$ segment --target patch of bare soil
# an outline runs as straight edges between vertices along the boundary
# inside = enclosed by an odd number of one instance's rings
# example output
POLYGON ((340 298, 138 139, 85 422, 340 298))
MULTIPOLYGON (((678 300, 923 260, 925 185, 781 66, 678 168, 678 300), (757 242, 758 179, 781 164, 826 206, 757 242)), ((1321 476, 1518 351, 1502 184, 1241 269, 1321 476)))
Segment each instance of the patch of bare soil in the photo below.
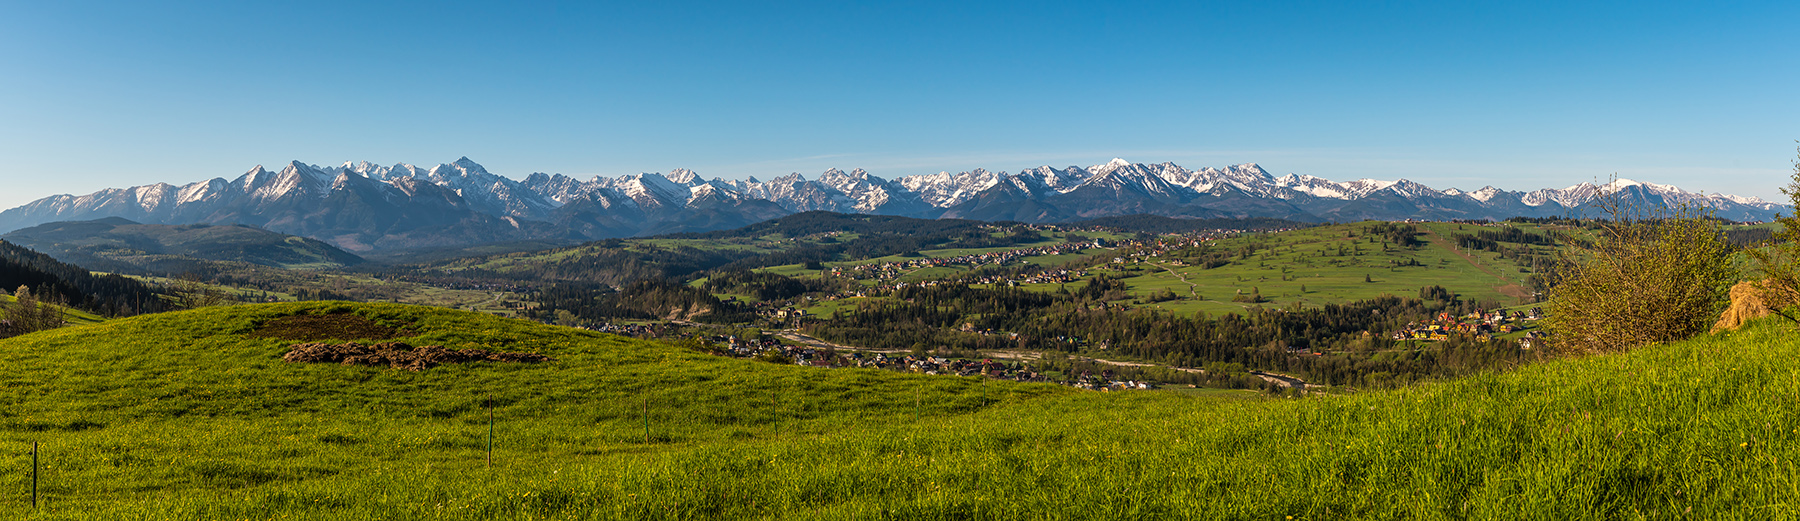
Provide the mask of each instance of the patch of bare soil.
POLYGON ((356 343, 333 344, 321 343, 303 343, 293 345, 288 353, 283 356, 284 361, 295 363, 337 363, 343 365, 387 366, 411 371, 419 371, 444 364, 486 361, 524 363, 535 363, 555 360, 547 356, 533 353, 495 352, 482 349, 451 350, 440 346, 425 346, 415 347, 401 342, 385 342, 371 345, 356 343))
POLYGON ((1531 296, 1531 292, 1525 287, 1515 284, 1500 286, 1495 288, 1498 292, 1509 297, 1522 298, 1531 296))
POLYGON ((382 340, 411 336, 411 332, 384 326, 361 316, 347 313, 334 313, 318 315, 298 315, 275 318, 264 322, 247 336, 253 337, 300 341, 317 341, 329 339, 361 339, 382 340))

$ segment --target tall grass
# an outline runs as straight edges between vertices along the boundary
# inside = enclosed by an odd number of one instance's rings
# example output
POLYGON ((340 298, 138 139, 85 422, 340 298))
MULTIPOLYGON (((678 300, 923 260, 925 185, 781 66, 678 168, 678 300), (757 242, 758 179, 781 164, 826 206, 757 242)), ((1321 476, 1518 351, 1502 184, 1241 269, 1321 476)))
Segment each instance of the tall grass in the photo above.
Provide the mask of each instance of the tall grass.
POLYGON ((259 318, 322 306, 295 304, 180 313, 49 332, 0 342, 4 406, 0 424, 0 515, 41 519, 661 519, 665 518, 908 519, 1768 518, 1793 517, 1800 422, 1791 407, 1800 397, 1800 348, 1790 330, 1765 322, 1735 333, 1383 392, 1298 400, 1225 400, 1156 392, 1096 393, 965 379, 847 370, 818 370, 707 357, 652 344, 467 314, 400 306, 354 306, 372 318, 417 323, 422 338, 544 351, 560 361, 540 366, 472 365, 412 373, 360 367, 288 365, 273 360, 283 345, 234 335, 259 318), (28 443, 44 441, 46 506, 28 515, 28 443), (495 466, 484 468, 487 426, 481 395, 496 395, 495 466), (649 395, 651 436, 645 441, 641 409, 649 395))

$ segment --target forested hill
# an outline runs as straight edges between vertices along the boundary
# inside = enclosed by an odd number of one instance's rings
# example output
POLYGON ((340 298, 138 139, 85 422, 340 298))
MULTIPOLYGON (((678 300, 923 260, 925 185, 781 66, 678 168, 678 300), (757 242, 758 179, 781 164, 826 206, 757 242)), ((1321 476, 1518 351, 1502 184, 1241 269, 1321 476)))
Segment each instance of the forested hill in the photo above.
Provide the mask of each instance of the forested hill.
POLYGON ((794 264, 811 264, 909 254, 928 249, 1005 247, 1045 240, 1031 225, 948 219, 940 220, 871 215, 843 214, 822 211, 797 214, 732 230, 666 235, 634 239, 606 239, 572 247, 533 252, 466 258, 409 268, 408 277, 493 281, 569 282, 600 284, 621 287, 646 279, 690 279, 705 271, 717 269, 735 270, 794 264))
MULTIPOLYGON (((921 219, 893 216, 869 215, 814 211, 796 214, 731 230, 664 235, 656 238, 697 239, 745 238, 779 234, 788 237, 799 237, 823 233, 840 232, 863 235, 902 234, 938 235, 976 230, 984 226, 1009 226, 1021 223, 1006 221, 991 222, 961 219, 921 219)), ((1109 228, 1125 231, 1163 234, 1221 230, 1265 231, 1303 228, 1317 224, 1274 218, 1223 218, 1201 219, 1176 218, 1145 214, 1135 214, 1061 223, 1055 225, 1064 228, 1109 228)))
POLYGON ((747 238, 778 234, 788 237, 797 237, 834 232, 854 233, 861 235, 895 234, 900 235, 935 235, 976 230, 984 225, 993 224, 1006 225, 1019 223, 1004 222, 994 223, 960 219, 920 219, 896 216, 849 214, 821 211, 810 211, 761 222, 737 229, 665 235, 655 238, 703 239, 747 238))
POLYGON ((1108 217, 1063 223, 1064 226, 1082 228, 1094 227, 1118 229, 1123 231, 1159 234, 1182 233, 1221 230, 1266 231, 1303 228, 1317 224, 1273 218, 1228 218, 1194 219, 1176 218, 1145 214, 1108 217))
POLYGON ((363 259, 324 242, 249 226, 193 224, 176 225, 142 224, 117 217, 98 220, 55 222, 11 232, 1 237, 9 241, 50 255, 60 260, 104 271, 134 274, 183 273, 214 262, 238 262, 281 268, 338 268, 363 263, 363 259))
POLYGON ((114 274, 97 276, 83 268, 58 261, 47 255, 4 241, 0 239, 0 287, 11 293, 21 286, 28 287, 39 300, 57 302, 99 314, 111 316, 129 315, 167 310, 167 304, 151 289, 138 281, 114 274))

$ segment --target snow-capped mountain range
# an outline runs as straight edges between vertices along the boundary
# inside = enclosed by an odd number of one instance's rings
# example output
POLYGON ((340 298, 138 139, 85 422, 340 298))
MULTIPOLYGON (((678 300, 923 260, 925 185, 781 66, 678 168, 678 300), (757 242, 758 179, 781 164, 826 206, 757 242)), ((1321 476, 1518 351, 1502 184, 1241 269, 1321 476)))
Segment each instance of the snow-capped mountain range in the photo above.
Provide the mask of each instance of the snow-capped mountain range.
POLYGON ((1035 167, 1012 174, 981 169, 884 179, 860 170, 827 170, 812 180, 796 172, 766 181, 707 179, 686 169, 581 180, 558 174, 533 173, 521 181, 494 174, 466 157, 433 167, 348 162, 335 166, 317 166, 295 161, 272 173, 260 165, 231 180, 217 178, 176 187, 165 183, 48 197, 0 213, 0 233, 48 222, 118 217, 154 224, 246 224, 322 240, 352 251, 445 247, 526 239, 571 241, 736 227, 797 212, 816 211, 1034 222, 1054 222, 1140 213, 1182 217, 1273 217, 1316 222, 1373 219, 1437 219, 1575 215, 1599 195, 1616 194, 1652 205, 1700 204, 1731 220, 1768 220, 1793 208, 1755 198, 1693 193, 1672 186, 1621 179, 1602 185, 1582 183, 1565 188, 1515 192, 1488 186, 1471 191, 1434 189, 1405 179, 1338 181, 1300 174, 1273 176, 1254 163, 1192 170, 1171 163, 1149 164, 1117 160, 1088 167, 1035 167))

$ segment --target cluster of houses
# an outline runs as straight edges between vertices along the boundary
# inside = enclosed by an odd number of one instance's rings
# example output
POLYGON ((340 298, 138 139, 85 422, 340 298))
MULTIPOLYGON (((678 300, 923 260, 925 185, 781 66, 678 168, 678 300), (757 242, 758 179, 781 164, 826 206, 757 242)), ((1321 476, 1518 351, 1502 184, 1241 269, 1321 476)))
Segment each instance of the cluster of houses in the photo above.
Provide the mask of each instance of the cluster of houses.
MULTIPOLYGON (((1516 311, 1509 314, 1505 311, 1477 312, 1457 318, 1448 312, 1440 313, 1436 320, 1409 323, 1406 328, 1392 332, 1389 337, 1395 340, 1442 341, 1456 335, 1471 335, 1482 341, 1490 340, 1493 335, 1510 333, 1527 329, 1526 321, 1538 321, 1543 316, 1541 308, 1534 307, 1528 311, 1516 311)), ((1534 334, 1528 333, 1521 346, 1528 349, 1534 334)))
POLYGON ((994 275, 971 278, 963 281, 970 284, 984 284, 1000 286, 1016 286, 1020 284, 1063 284, 1078 281, 1089 273, 1085 270, 1054 269, 1030 273, 1015 277, 1011 276, 994 275))
POLYGON ((773 358, 768 355, 779 355, 797 365, 825 368, 866 368, 934 375, 952 375, 1024 382, 1052 383, 1093 390, 1153 389, 1153 384, 1134 380, 1113 380, 1110 371, 1097 375, 1086 372, 1070 380, 1052 380, 1026 362, 1001 362, 990 359, 978 360, 916 355, 905 355, 837 350, 785 344, 771 337, 750 339, 733 336, 713 336, 706 339, 715 347, 715 354, 740 358, 773 358))
POLYGON ((600 323, 602 324, 582 326, 582 329, 632 337, 653 337, 660 336, 660 328, 642 324, 624 324, 600 323))

